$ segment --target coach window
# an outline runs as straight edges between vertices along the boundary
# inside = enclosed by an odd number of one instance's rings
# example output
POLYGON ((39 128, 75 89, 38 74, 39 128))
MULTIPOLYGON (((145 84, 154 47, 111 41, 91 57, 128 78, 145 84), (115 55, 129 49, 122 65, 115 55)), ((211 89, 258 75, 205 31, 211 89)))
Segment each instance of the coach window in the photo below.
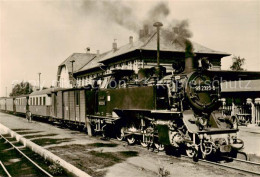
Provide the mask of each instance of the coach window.
POLYGON ((30 105, 32 105, 32 98, 30 98, 29 106, 30 105))
POLYGON ((40 97, 40 101, 39 105, 42 105, 42 97, 40 97))
POLYGON ((46 105, 46 97, 43 97, 43 105, 46 105))
POLYGON ((38 105, 38 97, 36 97, 36 105, 38 105))

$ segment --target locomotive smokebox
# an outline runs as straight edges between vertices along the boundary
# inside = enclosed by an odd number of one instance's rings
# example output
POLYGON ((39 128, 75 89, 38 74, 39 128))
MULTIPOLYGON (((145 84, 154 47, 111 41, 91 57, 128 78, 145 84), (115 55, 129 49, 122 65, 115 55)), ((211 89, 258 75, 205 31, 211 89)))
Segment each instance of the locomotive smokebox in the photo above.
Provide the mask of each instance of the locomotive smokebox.
POLYGON ((196 66, 194 56, 192 43, 188 40, 186 40, 185 43, 185 68, 184 72, 187 73, 189 73, 195 71, 196 69, 195 64, 196 66))

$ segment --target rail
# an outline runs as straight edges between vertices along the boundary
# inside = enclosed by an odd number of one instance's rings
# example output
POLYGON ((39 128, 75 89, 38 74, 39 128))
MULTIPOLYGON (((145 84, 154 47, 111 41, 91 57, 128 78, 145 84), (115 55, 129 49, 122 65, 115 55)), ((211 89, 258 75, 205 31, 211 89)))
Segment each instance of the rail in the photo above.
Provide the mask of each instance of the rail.
MULTIPOLYGON (((46 175, 50 177, 54 177, 46 171, 36 163, 30 158, 25 154, 11 142, 5 138, 1 133, 0 135, 0 139, 2 139, 2 138, 8 143, 18 152, 29 161, 36 167, 46 175)), ((8 174, 10 175, 9 172, 8 174)))
MULTIPOLYGON (((198 159, 198 161, 210 164, 217 166, 223 167, 231 169, 242 172, 252 175, 260 175, 260 172, 253 171, 245 169, 243 169, 236 167, 230 166, 225 164, 217 163, 219 162, 214 162, 202 159, 198 159)), ((233 160, 243 162, 250 164, 259 165, 260 167, 260 164, 255 162, 248 161, 234 158, 232 158, 233 160)), ((188 158, 188 159, 192 159, 192 158, 185 155, 181 155, 181 157, 188 158)))
POLYGON ((7 170, 1 160, 0 163, 0 164, 2 168, 8 177, 12 177, 11 176, 7 170))

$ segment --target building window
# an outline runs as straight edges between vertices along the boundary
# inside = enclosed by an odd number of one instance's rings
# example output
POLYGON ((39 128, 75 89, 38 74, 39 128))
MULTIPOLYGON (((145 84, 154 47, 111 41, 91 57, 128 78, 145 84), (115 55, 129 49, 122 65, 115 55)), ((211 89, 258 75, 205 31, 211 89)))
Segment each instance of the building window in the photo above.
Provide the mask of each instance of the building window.
POLYGON ((32 98, 30 98, 30 102, 29 105, 32 105, 32 98))
POLYGON ((35 105, 35 97, 33 97, 33 105, 35 105))
POLYGON ((43 105, 46 105, 46 97, 43 97, 43 105))
POLYGON ((42 105, 42 97, 40 97, 39 104, 40 105, 42 105))
POLYGON ((36 97, 36 105, 38 105, 38 97, 36 97))

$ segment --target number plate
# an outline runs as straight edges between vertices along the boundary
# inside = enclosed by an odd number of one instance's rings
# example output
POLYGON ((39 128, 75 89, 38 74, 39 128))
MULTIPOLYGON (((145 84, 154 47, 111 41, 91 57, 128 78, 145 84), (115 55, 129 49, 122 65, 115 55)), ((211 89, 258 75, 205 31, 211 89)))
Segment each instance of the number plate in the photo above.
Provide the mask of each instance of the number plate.
POLYGON ((199 92, 210 91, 215 91, 216 90, 215 86, 207 85, 197 85, 199 86, 195 86, 195 91, 199 92))

